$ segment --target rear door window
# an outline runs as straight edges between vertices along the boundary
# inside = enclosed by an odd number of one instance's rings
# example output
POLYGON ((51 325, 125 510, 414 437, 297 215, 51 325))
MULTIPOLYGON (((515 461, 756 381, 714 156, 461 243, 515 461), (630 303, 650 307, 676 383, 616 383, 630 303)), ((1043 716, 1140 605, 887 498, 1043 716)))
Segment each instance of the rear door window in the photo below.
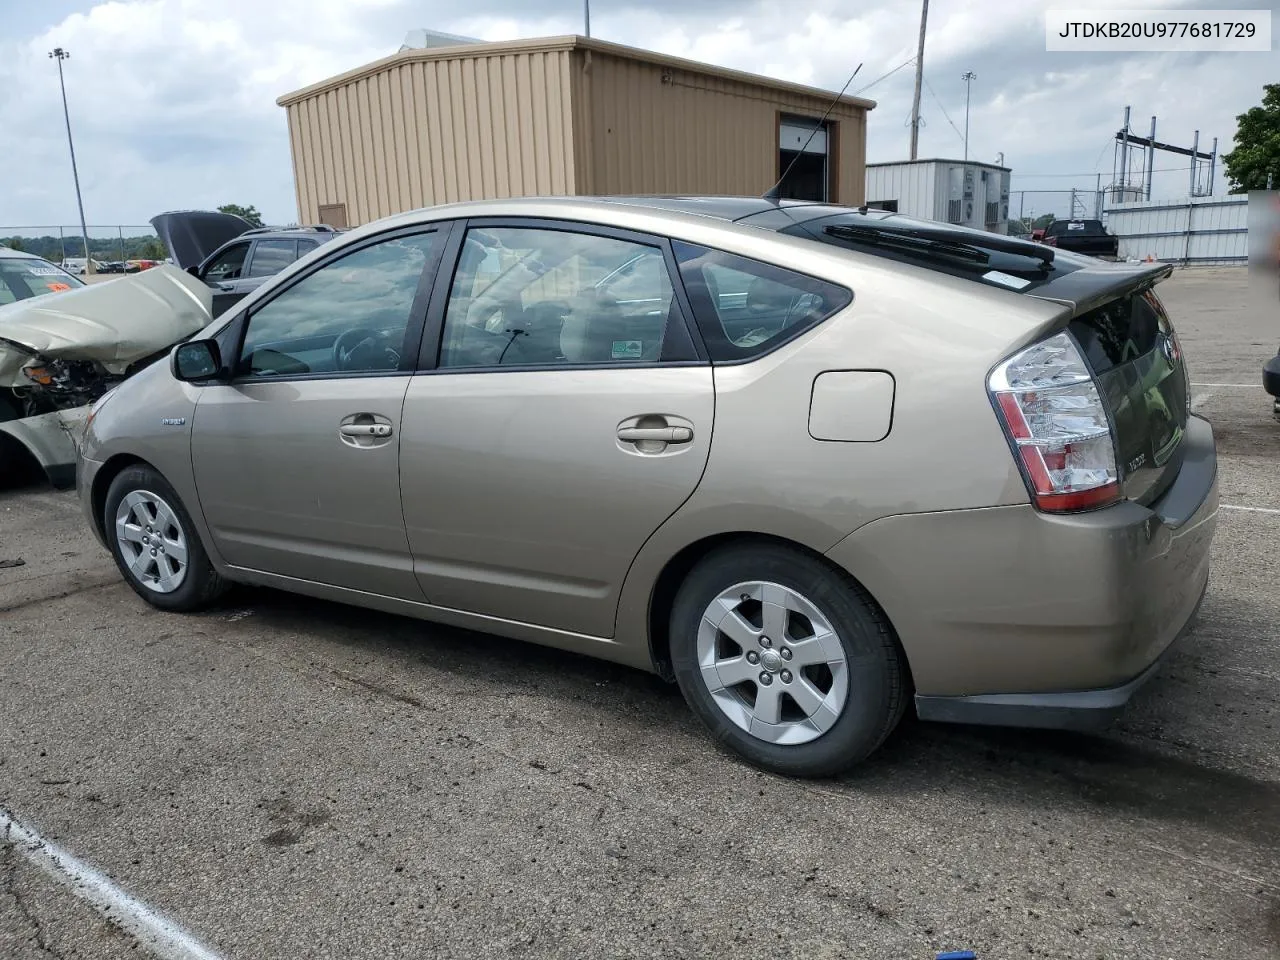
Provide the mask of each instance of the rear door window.
POLYGON ((673 247, 696 318, 712 361, 725 362, 745 360, 767 353, 833 315, 853 301, 851 291, 838 285, 751 259, 675 240, 673 247))
POLYGON ((285 268, 297 258, 296 241, 292 239, 270 239, 257 241, 254 247, 252 258, 247 276, 252 277, 266 277, 274 275, 285 268))
POLYGON ((681 323, 662 249, 658 245, 592 233, 537 227, 484 226, 468 230, 453 281, 445 317, 439 366, 473 368, 536 365, 654 363, 663 359, 669 321, 681 323))

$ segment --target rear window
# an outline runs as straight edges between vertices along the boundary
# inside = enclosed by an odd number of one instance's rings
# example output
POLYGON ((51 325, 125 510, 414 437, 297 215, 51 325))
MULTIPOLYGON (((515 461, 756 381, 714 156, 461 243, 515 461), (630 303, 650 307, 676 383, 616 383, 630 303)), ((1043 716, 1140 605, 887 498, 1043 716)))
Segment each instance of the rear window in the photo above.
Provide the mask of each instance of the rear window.
POLYGON ((1094 373, 1100 375, 1112 369, 1144 356, 1157 347, 1162 331, 1168 323, 1163 307, 1153 291, 1143 293, 1114 300, 1071 321, 1069 328, 1081 346, 1094 373))
POLYGON ((1046 231, 1046 236, 1075 235, 1103 235, 1105 231, 1101 222, 1097 220, 1059 220, 1050 224, 1046 231))
POLYGON ((0 305, 50 293, 54 293, 84 286, 82 281, 53 264, 40 259, 21 257, 0 257, 0 305))
POLYGON ((852 293, 844 287, 768 264, 675 240, 673 247, 699 328, 713 362, 732 362, 754 358, 780 346, 847 306, 852 300, 852 293))

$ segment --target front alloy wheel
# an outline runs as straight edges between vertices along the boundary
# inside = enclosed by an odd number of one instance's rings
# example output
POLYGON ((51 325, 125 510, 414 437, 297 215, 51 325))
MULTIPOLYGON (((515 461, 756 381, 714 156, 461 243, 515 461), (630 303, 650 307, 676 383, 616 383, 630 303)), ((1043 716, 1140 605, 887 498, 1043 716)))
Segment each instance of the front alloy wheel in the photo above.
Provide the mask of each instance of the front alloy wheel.
POLYGON ((160 495, 148 490, 134 490, 121 500, 116 512, 115 525, 117 543, 130 573, 139 584, 158 593, 170 593, 180 588, 187 574, 187 549, 186 536, 172 507, 160 495))
POLYGON ((101 524, 117 566, 133 590, 152 605, 166 610, 185 611, 198 609, 223 592, 228 585, 214 568, 177 493, 159 472, 146 465, 134 464, 123 469, 112 480, 105 495, 101 524))

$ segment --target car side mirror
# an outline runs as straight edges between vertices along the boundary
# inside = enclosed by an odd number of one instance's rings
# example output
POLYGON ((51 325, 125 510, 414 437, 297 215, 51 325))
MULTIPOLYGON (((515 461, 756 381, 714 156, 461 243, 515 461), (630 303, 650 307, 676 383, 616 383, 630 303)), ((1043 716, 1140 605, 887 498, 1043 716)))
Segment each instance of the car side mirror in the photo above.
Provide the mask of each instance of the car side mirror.
POLYGON ((222 375, 222 366, 219 347, 216 341, 209 339, 184 342, 178 345, 171 354, 171 372, 175 379, 186 382, 199 382, 217 379, 222 375))
POLYGON ((193 265, 186 268, 186 272, 191 275, 195 277, 199 278, 200 275, 199 270, 199 265, 193 265))

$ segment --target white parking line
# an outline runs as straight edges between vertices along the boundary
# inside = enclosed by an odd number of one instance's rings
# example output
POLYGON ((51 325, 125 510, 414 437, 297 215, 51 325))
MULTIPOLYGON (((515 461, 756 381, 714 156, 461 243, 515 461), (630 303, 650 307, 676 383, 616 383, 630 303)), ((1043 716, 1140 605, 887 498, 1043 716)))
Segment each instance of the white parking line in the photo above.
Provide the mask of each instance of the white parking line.
POLYGON ((1280 509, 1274 508, 1267 508, 1220 504, 1221 508, 1227 510, 1235 510, 1247 512, 1252 512, 1268 514, 1280 514, 1280 509))
POLYGON ((189 934, 146 904, 132 896, 95 868, 79 860, 33 830, 24 826, 7 811, 0 807, 0 826, 3 830, 3 841, 12 845, 18 853, 106 917, 134 936, 141 944, 163 960, 221 960, 219 955, 200 944, 189 934))
POLYGON ((1261 390, 1261 383, 1255 384, 1208 383, 1198 382, 1192 382, 1191 387, 1228 388, 1255 389, 1261 390))

